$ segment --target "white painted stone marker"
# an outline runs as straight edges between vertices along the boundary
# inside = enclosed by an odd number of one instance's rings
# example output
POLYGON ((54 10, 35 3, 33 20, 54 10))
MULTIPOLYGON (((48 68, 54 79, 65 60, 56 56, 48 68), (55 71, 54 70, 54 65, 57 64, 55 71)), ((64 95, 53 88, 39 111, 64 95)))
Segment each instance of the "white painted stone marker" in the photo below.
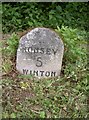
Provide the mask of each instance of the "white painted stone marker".
POLYGON ((16 67, 18 71, 22 74, 26 75, 29 74, 36 76, 34 77, 42 78, 46 78, 60 76, 60 74, 62 63, 63 54, 64 50, 64 46, 62 41, 60 37, 57 34, 57 33, 47 28, 35 28, 23 36, 21 38, 19 42, 19 46, 17 52, 16 67))

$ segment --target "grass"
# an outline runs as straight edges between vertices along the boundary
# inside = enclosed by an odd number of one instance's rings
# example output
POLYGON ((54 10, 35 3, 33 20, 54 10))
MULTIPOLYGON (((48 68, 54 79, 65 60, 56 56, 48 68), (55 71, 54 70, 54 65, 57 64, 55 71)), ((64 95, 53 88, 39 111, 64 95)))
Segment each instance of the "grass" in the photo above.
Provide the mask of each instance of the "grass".
POLYGON ((13 32, 12 36, 5 41, 3 43, 3 47, 2 51, 3 55, 3 62, 2 66, 3 70, 2 82, 3 92, 2 90, 3 108, 3 118, 87 118, 89 114, 87 107, 88 96, 89 88, 87 76, 87 67, 86 69, 87 63, 87 52, 86 48, 87 42, 87 32, 85 31, 81 31, 77 29, 68 28, 63 26, 61 29, 57 27, 56 31, 61 35, 64 43, 65 48, 62 67, 60 79, 59 77, 57 77, 53 79, 43 79, 39 80, 36 78, 32 76, 26 76, 19 74, 15 67, 16 63, 16 52, 18 45, 19 41, 19 37, 14 33, 13 32))

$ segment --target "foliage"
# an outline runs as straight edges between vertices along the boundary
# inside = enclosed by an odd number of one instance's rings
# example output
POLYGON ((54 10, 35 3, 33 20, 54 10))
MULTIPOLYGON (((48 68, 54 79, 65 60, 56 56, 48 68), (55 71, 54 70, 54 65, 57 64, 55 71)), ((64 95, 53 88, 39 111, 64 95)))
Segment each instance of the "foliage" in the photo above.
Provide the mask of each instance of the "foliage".
POLYGON ((70 63, 75 63, 77 59, 79 61, 83 62, 83 63, 88 61, 86 61, 87 59, 87 54, 86 56, 87 52, 87 48, 86 50, 87 44, 87 36, 86 31, 81 31, 77 29, 74 29, 62 26, 61 30, 58 26, 57 28, 59 29, 57 31, 62 34, 65 46, 65 54, 64 52, 65 56, 65 59, 67 59, 67 62, 70 61, 70 63))
POLYGON ((2 113, 3 118, 46 118, 84 118, 88 117, 89 113, 87 109, 87 97, 89 93, 89 87, 87 75, 87 48, 86 50, 87 43, 87 39, 89 34, 88 30, 89 16, 88 10, 89 8, 88 3, 60 3, 55 2, 51 3, 49 2, 45 3, 39 3, 19 2, 17 3, 2 3, 2 25, 4 33, 22 31, 26 29, 37 27, 45 27, 54 28, 62 38, 65 47, 61 76, 60 78, 50 79, 45 79, 39 80, 30 75, 28 76, 21 75, 16 71, 15 66, 16 51, 17 51, 19 39, 17 34, 13 33, 11 37, 5 41, 4 40, 2 49, 3 57, 3 62, 2 66, 4 74, 2 77, 3 97, 2 95, 3 103, 3 115, 2 113))
POLYGON ((89 21, 88 20, 89 16, 88 11, 89 8, 88 3, 59 3, 52 3, 48 2, 44 4, 45 3, 33 3, 27 2, 29 3, 23 2, 19 3, 3 3, 2 6, 2 10, 3 12, 2 17, 2 21, 3 31, 4 33, 17 31, 21 31, 28 28, 38 27, 39 26, 43 27, 56 28, 58 26, 68 26, 74 28, 79 27, 80 29, 84 29, 88 30, 88 25, 89 21))
POLYGON ((2 71, 5 73, 7 73, 11 71, 13 69, 11 69, 13 64, 11 60, 12 58, 14 61, 17 50, 18 46, 18 42, 19 38, 14 32, 9 39, 8 38, 6 42, 2 42, 2 46, 3 46, 1 50, 2 51, 2 55, 3 59, 2 63, 3 67, 2 65, 2 71))
MULTIPOLYGON (((62 117, 69 118, 86 118, 89 114, 87 110, 87 97, 89 90, 88 80, 86 75, 87 69, 86 67, 87 63, 87 52, 86 48, 87 42, 87 34, 89 33, 83 30, 75 29, 68 27, 61 26, 63 27, 57 27, 56 31, 60 34, 63 40, 65 48, 64 54, 63 61, 61 76, 59 79, 59 77, 54 79, 43 79, 39 81, 38 79, 31 76, 30 77, 21 75, 14 69, 15 67, 13 63, 11 68, 10 73, 6 73, 7 75, 2 78, 3 86, 3 118, 46 118, 64 118, 62 117)), ((4 58, 7 59, 10 54, 10 60, 13 62, 12 58, 14 58, 16 54, 16 50, 19 42, 17 38, 18 38, 16 34, 13 34, 11 38, 9 38, 6 42, 6 46, 3 48, 4 58), (7 53, 6 51, 5 53, 5 48, 6 48, 7 53), (14 52, 13 50, 14 47, 14 52)))
POLYGON ((18 49, 18 44, 19 40, 18 42, 19 38, 14 32, 9 39, 8 38, 6 43, 7 47, 5 47, 2 49, 3 55, 5 54, 6 56, 6 53, 8 57, 15 56, 16 55, 17 47, 18 49))

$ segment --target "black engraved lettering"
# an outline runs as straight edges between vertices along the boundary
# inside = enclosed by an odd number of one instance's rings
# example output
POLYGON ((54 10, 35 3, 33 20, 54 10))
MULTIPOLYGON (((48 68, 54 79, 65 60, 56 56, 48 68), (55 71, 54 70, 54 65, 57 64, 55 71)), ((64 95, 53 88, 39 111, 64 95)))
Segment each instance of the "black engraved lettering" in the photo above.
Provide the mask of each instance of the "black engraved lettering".
POLYGON ((27 47, 23 48, 25 53, 26 51, 27 53, 32 52, 32 47, 27 47))
POLYGON ((32 70, 30 70, 30 74, 32 75, 32 70))
POLYGON ((37 64, 36 65, 37 67, 41 67, 42 65, 42 59, 43 58, 39 57, 37 59, 37 64))
POLYGON ((47 55, 51 55, 51 49, 49 48, 47 48, 46 53, 47 55))
POLYGON ((31 48, 33 47, 28 47, 28 52, 30 52, 31 53, 33 49, 31 48))
POLYGON ((38 53, 39 48, 35 48, 34 51, 34 53, 38 53))
POLYGON ((41 75, 42 77, 44 72, 44 71, 40 71, 41 75))
POLYGON ((23 69, 23 74, 27 75, 28 71, 29 70, 23 69))
POLYGON ((24 47, 23 49, 22 47, 22 52, 26 52, 26 47, 24 47))
POLYGON ((30 48, 26 47, 25 52, 29 53, 29 49, 30 48))
POLYGON ((40 48, 40 53, 43 54, 44 54, 44 48, 40 48))
POLYGON ((50 76, 50 72, 48 71, 46 71, 45 76, 48 77, 50 76))
POLYGON ((34 75, 37 76, 38 76, 38 71, 34 71, 34 75))
POLYGON ((56 72, 51 71, 53 72, 51 72, 51 77, 55 77, 56 76, 56 72))
POLYGON ((55 50, 53 49, 52 48, 54 55, 57 53, 58 49, 55 50))

